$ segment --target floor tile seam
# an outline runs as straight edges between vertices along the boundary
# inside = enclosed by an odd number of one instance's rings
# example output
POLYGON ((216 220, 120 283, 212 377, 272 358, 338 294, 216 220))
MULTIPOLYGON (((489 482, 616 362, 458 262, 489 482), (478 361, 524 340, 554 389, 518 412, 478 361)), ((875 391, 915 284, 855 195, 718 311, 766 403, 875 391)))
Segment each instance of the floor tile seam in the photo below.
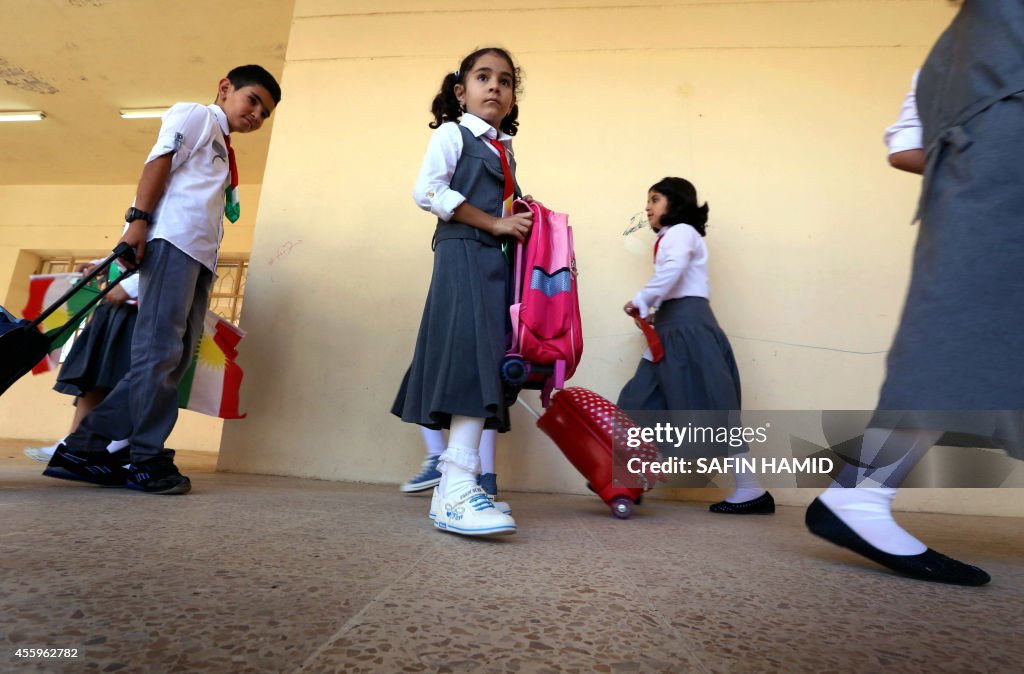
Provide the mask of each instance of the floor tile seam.
POLYGON ((338 630, 308 656, 296 669, 292 670, 294 674, 301 674, 326 651, 349 632, 360 624, 362 616, 369 611, 379 598, 387 594, 392 588, 410 575, 433 553, 433 549, 428 549, 408 566, 405 571, 384 587, 366 602, 364 606, 347 620, 338 630))
MULTIPOLYGON (((628 583, 633 592, 634 596, 640 599, 642 604, 656 619, 663 629, 665 634, 671 634, 672 630, 668 621, 661 611, 652 605, 643 591, 634 583, 631 573, 623 573, 621 577, 628 583)), ((580 523, 580 527, 595 547, 605 554, 612 552, 602 541, 591 532, 590 528, 585 526, 580 515, 574 518, 580 523)), ((686 643, 680 645, 699 667, 702 674, 712 674, 704 662, 686 643)), ((622 569, 626 572, 630 569, 622 569)))

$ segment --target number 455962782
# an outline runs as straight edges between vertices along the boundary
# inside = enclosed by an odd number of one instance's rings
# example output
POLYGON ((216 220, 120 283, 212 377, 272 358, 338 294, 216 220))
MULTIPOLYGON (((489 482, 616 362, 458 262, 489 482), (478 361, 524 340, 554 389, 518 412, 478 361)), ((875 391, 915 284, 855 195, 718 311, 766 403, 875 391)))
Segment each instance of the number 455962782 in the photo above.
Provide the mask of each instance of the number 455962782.
POLYGON ((15 651, 15 657, 24 658, 78 658, 78 649, 70 648, 20 648, 15 651))

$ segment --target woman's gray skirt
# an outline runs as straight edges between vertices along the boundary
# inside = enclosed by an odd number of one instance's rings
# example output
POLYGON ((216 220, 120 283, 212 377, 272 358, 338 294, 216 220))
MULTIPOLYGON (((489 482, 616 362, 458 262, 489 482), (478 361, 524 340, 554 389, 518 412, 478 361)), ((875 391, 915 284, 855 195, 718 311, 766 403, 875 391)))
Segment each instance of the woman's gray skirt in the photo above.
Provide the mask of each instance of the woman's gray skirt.
POLYGON ((958 142, 944 146, 927 181, 927 193, 922 196, 922 220, 914 253, 912 278, 896 337, 887 360, 887 372, 873 426, 884 428, 924 428, 986 437, 1018 458, 1024 458, 1024 160, 1024 97, 1017 95, 998 102, 960 127, 958 142))

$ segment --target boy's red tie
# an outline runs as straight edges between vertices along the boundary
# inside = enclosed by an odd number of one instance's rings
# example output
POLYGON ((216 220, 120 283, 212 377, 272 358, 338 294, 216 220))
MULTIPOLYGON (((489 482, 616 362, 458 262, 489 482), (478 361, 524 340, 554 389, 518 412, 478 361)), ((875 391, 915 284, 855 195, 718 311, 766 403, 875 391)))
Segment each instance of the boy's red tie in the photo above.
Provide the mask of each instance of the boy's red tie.
POLYGON ((224 135, 225 143, 228 155, 228 160, 230 175, 230 180, 228 185, 225 190, 225 215, 231 222, 235 222, 239 219, 240 213, 240 208, 238 184, 238 173, 235 154, 231 145, 229 135, 224 135))

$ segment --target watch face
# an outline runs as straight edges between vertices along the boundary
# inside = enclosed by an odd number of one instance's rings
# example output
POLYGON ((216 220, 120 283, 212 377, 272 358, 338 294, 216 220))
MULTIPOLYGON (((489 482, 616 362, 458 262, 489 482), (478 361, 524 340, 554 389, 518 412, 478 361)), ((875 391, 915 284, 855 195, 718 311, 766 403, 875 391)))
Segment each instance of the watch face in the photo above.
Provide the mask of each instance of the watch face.
POLYGON ((125 218, 126 222, 132 222, 138 219, 142 219, 149 223, 151 218, 149 214, 133 206, 126 211, 125 218))

